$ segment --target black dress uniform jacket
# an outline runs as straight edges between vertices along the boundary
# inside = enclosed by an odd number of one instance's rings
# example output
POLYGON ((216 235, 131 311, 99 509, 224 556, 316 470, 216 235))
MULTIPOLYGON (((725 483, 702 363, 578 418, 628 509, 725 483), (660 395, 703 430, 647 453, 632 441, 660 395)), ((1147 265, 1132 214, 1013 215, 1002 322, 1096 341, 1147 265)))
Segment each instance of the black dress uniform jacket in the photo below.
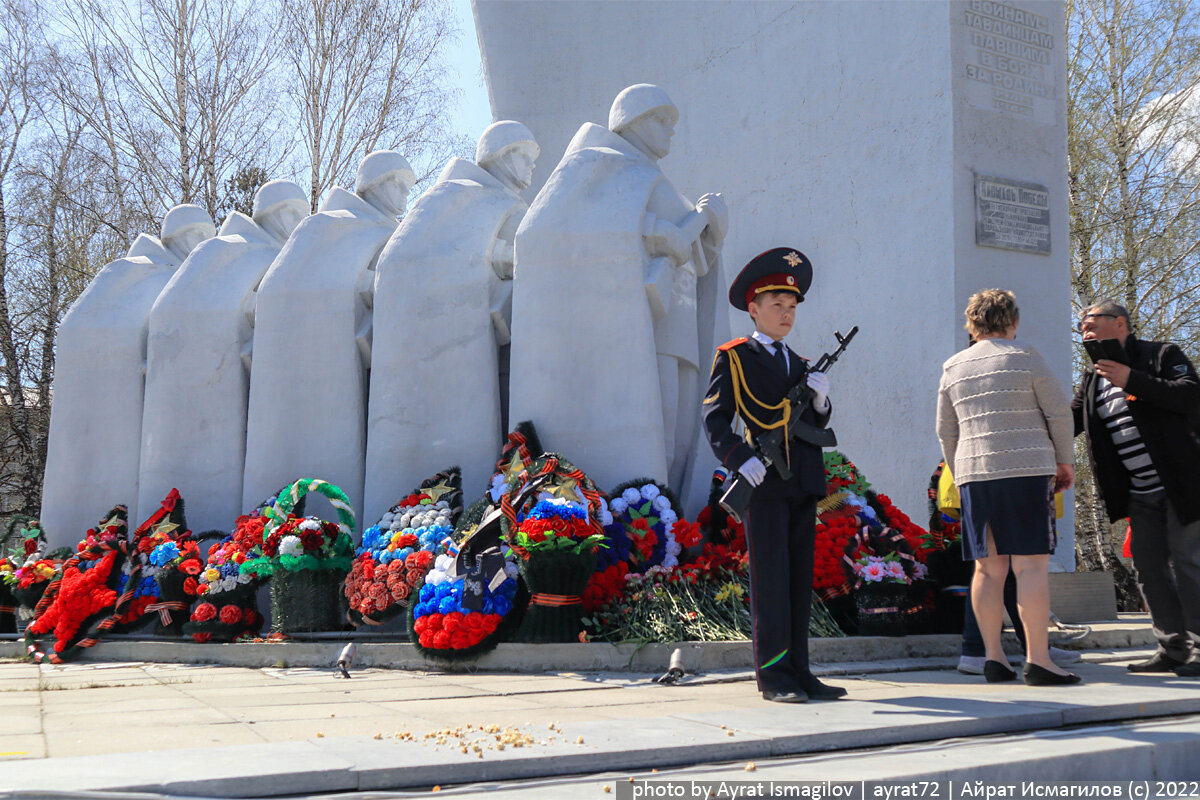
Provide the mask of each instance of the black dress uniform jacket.
MULTIPOLYGON (((745 379, 741 400, 753 416, 763 423, 773 423, 780 412, 762 409, 753 398, 769 405, 777 404, 795 386, 804 382, 808 369, 806 361, 788 348, 791 374, 785 374, 783 366, 759 341, 749 338, 722 346, 717 353, 702 411, 708 439, 717 458, 732 473, 756 454, 753 448, 733 431, 738 411, 731 372, 729 350, 737 351, 745 379)), ((774 467, 768 467, 766 479, 754 490, 753 499, 794 497, 801 493, 824 497, 826 488, 821 448, 794 438, 789 442, 791 479, 784 481, 774 467)), ((809 408, 801 418, 816 427, 825 427, 832 411, 830 406, 822 415, 809 408)), ((752 436, 759 436, 764 430, 753 421, 742 417, 752 436)))
MULTIPOLYGON (((1200 380, 1194 367, 1177 345, 1169 343, 1138 340, 1130 334, 1125 347, 1131 371, 1125 391, 1128 397, 1128 407, 1172 506, 1184 523, 1200 519, 1200 441, 1195 430, 1200 410, 1200 380)), ((1096 409, 1096 387, 1098 378, 1093 364, 1089 366, 1072 402, 1076 435, 1086 431, 1092 469, 1102 499, 1111 521, 1115 522, 1128 516, 1130 481, 1113 441, 1096 409)))

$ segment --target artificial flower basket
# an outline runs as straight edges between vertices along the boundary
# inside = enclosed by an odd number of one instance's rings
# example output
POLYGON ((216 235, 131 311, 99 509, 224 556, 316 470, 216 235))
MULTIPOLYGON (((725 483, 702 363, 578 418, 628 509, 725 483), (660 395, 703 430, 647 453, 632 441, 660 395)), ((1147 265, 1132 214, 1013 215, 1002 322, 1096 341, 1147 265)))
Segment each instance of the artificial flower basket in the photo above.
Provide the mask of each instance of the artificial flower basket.
POLYGON ((905 537, 895 529, 879 526, 863 526, 845 546, 844 562, 853 590, 857 612, 857 634, 867 636, 900 636, 918 632, 928 624, 928 610, 925 601, 928 593, 924 579, 926 572, 925 565, 917 561, 905 537))
POLYGON ((502 534, 531 596, 524 619, 514 638, 526 642, 576 642, 583 629, 583 599, 588 583, 597 567, 596 550, 605 543, 605 525, 614 521, 596 485, 575 465, 555 454, 546 454, 531 463, 511 481, 500 501, 502 534))
POLYGON ((354 554, 352 540, 355 518, 349 499, 339 487, 319 479, 301 479, 281 490, 274 505, 265 512, 268 521, 263 530, 262 544, 238 568, 243 572, 271 578, 272 631, 283 634, 341 629, 346 618, 341 582, 350 569, 354 554), (333 523, 310 517, 300 518, 291 513, 303 497, 313 491, 324 495, 338 513, 338 523, 333 523))
POLYGON ((260 584, 256 582, 239 584, 233 589, 205 594, 200 597, 192 610, 190 619, 183 625, 182 632, 193 637, 198 642, 231 642, 242 636, 258 634, 265 620, 257 607, 257 591, 260 584))
MULTIPOLYGON (((461 513, 452 536, 457 547, 437 556, 409 607, 408 626, 410 640, 419 653, 431 661, 449 663, 480 655, 494 648, 500 642, 510 639, 520 625, 529 599, 529 592, 520 578, 514 555, 505 555, 503 532, 511 519, 498 508, 502 501, 515 487, 524 485, 528 469, 542 452, 532 423, 522 422, 508 436, 486 494, 461 513), (493 573, 485 575, 485 561, 493 573)), ((514 503, 508 498, 509 512, 514 503)))
POLYGON ((53 573, 53 568, 47 572, 35 567, 42 559, 41 553, 45 546, 45 537, 37 520, 26 515, 16 514, 9 520, 0 539, 0 633, 15 633, 17 629, 17 611, 21 604, 16 593, 19 584, 37 584, 37 593, 26 595, 33 601, 28 607, 33 608, 53 573))
POLYGON ((58 567, 49 566, 50 573, 42 579, 30 582, 27 586, 13 585, 10 590, 13 598, 19 607, 33 611, 41 600, 52 581, 58 573, 58 567))
POLYGON ((453 550, 453 529, 462 512, 461 469, 453 467, 424 480, 418 488, 388 510, 377 524, 365 530, 345 584, 349 621, 357 626, 379 626, 406 611, 415 601, 428 573, 434 568, 436 558, 453 550))
MULTIPOLYGON (((240 572, 240 565, 254 548, 261 545, 263 531, 268 519, 255 513, 239 516, 233 534, 225 536, 209 550, 206 564, 197 577, 197 601, 191 612, 190 619, 182 626, 182 632, 202 643, 211 641, 228 642, 243 636, 257 634, 265 621, 257 608, 257 591, 262 581, 254 574, 240 572)), ((203 535, 201 539, 222 534, 214 530, 203 535)))

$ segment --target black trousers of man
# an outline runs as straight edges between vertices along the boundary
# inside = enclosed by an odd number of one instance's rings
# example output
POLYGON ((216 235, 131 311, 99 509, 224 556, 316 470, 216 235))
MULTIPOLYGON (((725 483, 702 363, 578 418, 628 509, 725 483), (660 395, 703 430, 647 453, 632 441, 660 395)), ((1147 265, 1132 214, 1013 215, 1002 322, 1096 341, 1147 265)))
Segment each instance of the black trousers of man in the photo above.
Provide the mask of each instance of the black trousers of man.
POLYGON ((804 688, 813 679, 809 668, 808 635, 811 606, 815 534, 816 496, 798 492, 794 497, 751 499, 747 509, 746 530, 749 554, 751 609, 756 675, 760 691, 792 691, 804 688))

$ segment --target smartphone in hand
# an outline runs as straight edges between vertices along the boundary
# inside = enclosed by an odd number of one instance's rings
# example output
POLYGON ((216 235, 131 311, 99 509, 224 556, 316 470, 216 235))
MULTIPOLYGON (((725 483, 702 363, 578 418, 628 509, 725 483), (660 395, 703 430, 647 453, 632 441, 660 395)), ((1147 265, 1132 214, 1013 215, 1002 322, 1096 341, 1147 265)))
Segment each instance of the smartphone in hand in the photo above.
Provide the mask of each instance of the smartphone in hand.
POLYGON ((1084 346, 1093 362, 1105 359, 1128 365, 1128 358, 1119 340, 1115 338, 1107 339, 1092 339, 1083 341, 1084 346))

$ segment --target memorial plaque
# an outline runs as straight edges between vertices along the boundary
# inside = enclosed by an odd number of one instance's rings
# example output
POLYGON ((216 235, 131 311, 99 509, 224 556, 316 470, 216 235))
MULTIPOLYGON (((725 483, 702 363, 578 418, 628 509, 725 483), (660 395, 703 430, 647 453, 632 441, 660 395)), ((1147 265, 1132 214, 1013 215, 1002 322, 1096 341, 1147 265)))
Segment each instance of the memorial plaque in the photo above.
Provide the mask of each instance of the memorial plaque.
POLYGON ((976 245, 1033 253, 1050 254, 1050 221, 1048 188, 1038 184, 975 174, 976 225, 976 245))

